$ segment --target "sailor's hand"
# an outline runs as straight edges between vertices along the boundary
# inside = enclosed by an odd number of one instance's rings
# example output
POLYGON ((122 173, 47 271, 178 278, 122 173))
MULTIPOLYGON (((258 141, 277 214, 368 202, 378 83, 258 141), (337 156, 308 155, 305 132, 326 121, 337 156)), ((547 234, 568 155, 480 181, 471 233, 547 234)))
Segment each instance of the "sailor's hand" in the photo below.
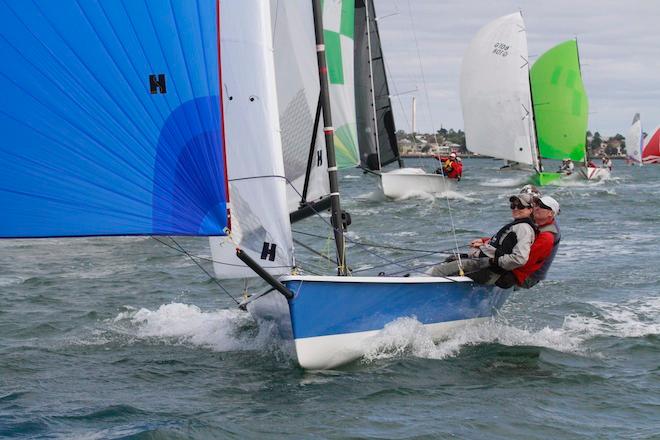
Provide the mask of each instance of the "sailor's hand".
POLYGON ((469 246, 477 248, 484 245, 485 244, 483 240, 481 239, 475 239, 470 242, 469 246))

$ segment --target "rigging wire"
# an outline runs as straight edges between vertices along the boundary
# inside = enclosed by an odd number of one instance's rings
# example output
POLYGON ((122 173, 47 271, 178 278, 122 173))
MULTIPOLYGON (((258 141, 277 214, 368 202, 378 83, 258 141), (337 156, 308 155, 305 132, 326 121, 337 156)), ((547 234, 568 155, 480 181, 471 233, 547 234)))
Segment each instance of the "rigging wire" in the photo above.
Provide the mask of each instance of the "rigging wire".
POLYGON ((165 242, 154 236, 151 236, 151 238, 160 243, 168 247, 186 255, 212 280, 219 286, 221 290, 233 300, 237 304, 241 304, 225 287, 220 284, 218 280, 214 277, 202 266, 196 260, 197 257, 194 256, 187 251, 172 237, 167 237, 177 246, 175 247, 165 242))
MULTIPOLYGON (((411 252, 416 252, 428 254, 453 254, 456 248, 454 247, 449 248, 442 250, 435 251, 426 249, 416 249, 399 247, 388 245, 383 245, 369 242, 362 240, 363 241, 352 240, 353 243, 360 246, 364 246, 395 250, 411 252)), ((311 233, 295 230, 292 229, 292 232, 317 238, 325 238, 323 236, 311 233)), ((468 245, 463 245, 458 248, 463 248, 468 247, 468 245)))
MULTIPOLYGON (((426 100, 426 105, 430 120, 431 126, 436 144, 438 144, 437 134, 433 120, 433 115, 430 104, 430 98, 425 78, 425 74, 421 57, 421 53, 415 29, 416 28, 412 10, 411 1, 407 0, 408 6, 408 10, 411 23, 411 28, 415 44, 416 50, 424 92, 426 100)), ((459 247, 455 227, 451 206, 448 194, 445 192, 445 196, 447 204, 451 227, 455 244, 455 254, 458 259, 459 268, 462 276, 463 274, 462 262, 459 251, 459 247)), ((443 172, 443 181, 446 185, 446 179, 443 172)))

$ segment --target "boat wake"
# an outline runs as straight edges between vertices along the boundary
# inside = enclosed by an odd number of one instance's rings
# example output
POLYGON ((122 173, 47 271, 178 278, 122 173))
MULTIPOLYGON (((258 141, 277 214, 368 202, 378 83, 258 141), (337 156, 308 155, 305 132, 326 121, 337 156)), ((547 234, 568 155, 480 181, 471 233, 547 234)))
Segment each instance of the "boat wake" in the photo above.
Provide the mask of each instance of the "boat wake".
POLYGON ((498 187, 509 188, 520 187, 528 183, 529 183, 530 177, 531 176, 525 175, 522 176, 506 178, 496 178, 485 180, 479 183, 481 186, 492 187, 498 187))
POLYGON ((549 184, 560 187, 595 187, 605 185, 607 181, 612 180, 610 179, 589 180, 583 179, 557 179, 549 184))
POLYGON ((604 337, 635 338, 656 335, 660 335, 660 297, 650 297, 631 300, 622 303, 600 302, 589 302, 598 311, 593 315, 570 315, 565 319, 564 328, 585 338, 604 337))
POLYGON ((653 297, 620 303, 594 302, 590 303, 598 312, 587 315, 568 315, 560 329, 547 327, 536 330, 515 327, 498 319, 492 319, 479 324, 464 327, 449 333, 445 340, 434 343, 426 329, 415 319, 403 318, 390 323, 385 329, 372 339, 363 359, 364 362, 410 356, 429 359, 442 359, 459 356, 463 347, 495 343, 507 346, 530 346, 546 348, 561 352, 589 356, 594 355, 588 344, 591 339, 603 337, 632 338, 660 335, 660 298, 653 297))
POLYGON ((432 193, 421 191, 412 190, 407 192, 399 197, 388 199, 396 201, 412 199, 418 199, 430 201, 438 200, 440 199, 461 200, 473 202, 478 200, 465 194, 456 191, 450 190, 445 191, 438 193, 432 193))
POLYGON ((489 320, 479 324, 466 326, 449 333, 447 338, 435 344, 430 335, 418 321, 410 318, 405 318, 396 321, 388 325, 378 336, 373 338, 369 349, 364 357, 364 361, 369 362, 380 359, 396 358, 406 355, 429 359, 443 359, 458 356, 463 347, 485 344, 494 343, 510 346, 531 346, 544 347, 565 352, 579 352, 581 339, 568 335, 561 329, 552 329, 547 327, 537 331, 517 328, 495 320, 489 320))
MULTIPOLYGON (((365 343, 364 354, 360 362, 369 363, 380 360, 410 357, 439 360, 460 356, 462 349, 466 347, 495 343, 507 346, 532 346, 585 356, 593 355, 587 341, 602 337, 634 338, 660 334, 660 298, 651 297, 621 303, 595 302, 588 303, 596 310, 592 313, 567 315, 561 328, 544 327, 540 329, 518 328, 498 318, 458 328, 448 333, 446 338, 439 342, 434 342, 428 330, 415 318, 400 318, 390 323, 365 343)), ((197 306, 179 303, 162 304, 157 310, 127 308, 111 321, 112 330, 137 342, 194 346, 221 352, 238 351, 259 351, 267 354, 275 352, 275 357, 281 359, 283 354, 287 362, 295 358, 292 345, 280 337, 273 323, 267 321, 256 323, 249 314, 238 310, 203 311, 197 306)))
POLYGON ((112 332, 131 337, 134 342, 161 343, 195 346, 220 352, 239 351, 268 351, 289 352, 290 348, 278 335, 277 330, 272 322, 256 322, 249 313, 236 309, 226 309, 211 311, 204 311, 194 305, 178 303, 163 304, 155 310, 145 308, 137 309, 130 307, 125 311, 118 314, 110 323, 112 332))

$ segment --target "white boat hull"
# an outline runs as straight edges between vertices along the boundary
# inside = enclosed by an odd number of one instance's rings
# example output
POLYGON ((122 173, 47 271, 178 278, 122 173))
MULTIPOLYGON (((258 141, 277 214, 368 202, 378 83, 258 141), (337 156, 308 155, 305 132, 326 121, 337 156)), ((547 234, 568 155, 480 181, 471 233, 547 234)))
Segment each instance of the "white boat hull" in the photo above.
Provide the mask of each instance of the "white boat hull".
POLYGON ((604 180, 609 178, 611 174, 610 170, 608 168, 592 167, 576 167, 576 170, 572 174, 568 175, 564 175, 560 178, 563 180, 571 180, 575 181, 584 180, 594 181, 599 180, 604 180))
POLYGON ((402 168, 381 174, 381 185, 383 193, 386 197, 396 199, 408 197, 418 194, 441 194, 447 191, 455 191, 457 183, 455 179, 450 179, 438 174, 431 174, 426 172, 420 168, 402 168))

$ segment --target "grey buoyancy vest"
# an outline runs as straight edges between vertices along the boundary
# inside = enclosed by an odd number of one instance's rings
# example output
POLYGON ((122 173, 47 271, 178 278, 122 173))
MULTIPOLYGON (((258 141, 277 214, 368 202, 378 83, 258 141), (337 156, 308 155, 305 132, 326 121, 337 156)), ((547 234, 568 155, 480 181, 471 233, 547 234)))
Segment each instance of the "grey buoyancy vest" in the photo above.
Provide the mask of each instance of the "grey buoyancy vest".
POLYGON ((530 225, 536 234, 538 233, 538 229, 530 218, 526 218, 522 219, 518 219, 511 222, 502 227, 491 239, 488 243, 496 249, 495 258, 496 259, 503 255, 511 254, 518 241, 518 238, 515 233, 508 233, 511 227, 517 224, 526 223, 530 225))

